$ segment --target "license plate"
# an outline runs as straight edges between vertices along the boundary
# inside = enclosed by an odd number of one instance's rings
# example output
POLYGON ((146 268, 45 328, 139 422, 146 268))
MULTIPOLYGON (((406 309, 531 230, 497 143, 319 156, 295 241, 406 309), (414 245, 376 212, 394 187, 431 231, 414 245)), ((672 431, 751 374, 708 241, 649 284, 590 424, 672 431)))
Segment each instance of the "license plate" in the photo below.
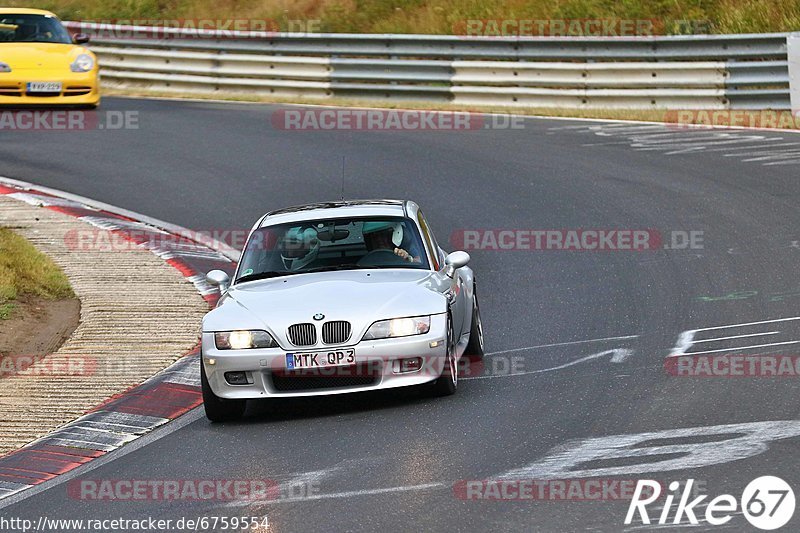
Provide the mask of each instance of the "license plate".
POLYGON ((306 368, 322 368, 335 366, 350 365, 355 363, 355 356, 353 348, 320 352, 298 352, 286 354, 286 368, 290 370, 306 368))
POLYGON ((62 82, 28 82, 27 85, 26 92, 30 93, 45 92, 61 92, 62 88, 62 82))

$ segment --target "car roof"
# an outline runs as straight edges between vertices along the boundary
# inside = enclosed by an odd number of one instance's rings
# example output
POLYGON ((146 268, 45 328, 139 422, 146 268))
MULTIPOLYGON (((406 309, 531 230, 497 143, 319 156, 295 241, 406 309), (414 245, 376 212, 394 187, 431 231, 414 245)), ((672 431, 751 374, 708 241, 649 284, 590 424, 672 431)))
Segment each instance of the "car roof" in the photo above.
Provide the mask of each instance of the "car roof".
POLYGON ((368 200, 347 200, 307 204, 284 208, 266 213, 258 226, 265 226, 280 223, 287 223, 324 218, 338 218, 368 216, 407 216, 406 204, 411 202, 401 200, 381 199, 370 199, 368 200))
POLYGON ((0 8, 0 15, 10 14, 19 15, 38 15, 49 16, 57 18, 57 17, 54 13, 44 10, 39 9, 23 8, 0 8))

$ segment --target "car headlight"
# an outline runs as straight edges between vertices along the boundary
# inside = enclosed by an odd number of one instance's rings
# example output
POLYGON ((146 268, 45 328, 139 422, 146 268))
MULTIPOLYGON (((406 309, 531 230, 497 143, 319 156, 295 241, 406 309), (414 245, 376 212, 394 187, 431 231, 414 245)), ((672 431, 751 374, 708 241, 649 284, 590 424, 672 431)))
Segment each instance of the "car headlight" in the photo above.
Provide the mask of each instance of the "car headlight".
POLYGON ((232 349, 236 350, 258 348, 270 348, 278 346, 270 334, 265 331, 257 330, 238 330, 240 331, 217 332, 214 334, 216 348, 222 350, 232 349))
POLYGON ((70 66, 72 72, 87 72, 91 71, 94 67, 95 63, 94 59, 88 54, 80 54, 70 66))
POLYGON ((4 73, 11 72, 12 70, 10 66, 6 63, 2 62, 0 62, 0 73, 4 73))
POLYGON ((364 336, 363 340, 369 340, 416 335, 428 333, 430 329, 430 324, 431 320, 430 316, 420 316, 422 317, 400 318, 379 321, 372 324, 364 336))

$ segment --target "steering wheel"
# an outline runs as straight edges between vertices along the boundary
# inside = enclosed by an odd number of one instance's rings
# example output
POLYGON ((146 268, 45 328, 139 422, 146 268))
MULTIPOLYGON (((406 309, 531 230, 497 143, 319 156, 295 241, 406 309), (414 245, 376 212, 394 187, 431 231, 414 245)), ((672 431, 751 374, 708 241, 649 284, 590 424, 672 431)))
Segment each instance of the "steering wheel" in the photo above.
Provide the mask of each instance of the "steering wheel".
POLYGON ((356 264, 363 266, 376 266, 395 265, 405 263, 405 261, 391 250, 385 249, 377 249, 369 252, 360 259, 356 264))

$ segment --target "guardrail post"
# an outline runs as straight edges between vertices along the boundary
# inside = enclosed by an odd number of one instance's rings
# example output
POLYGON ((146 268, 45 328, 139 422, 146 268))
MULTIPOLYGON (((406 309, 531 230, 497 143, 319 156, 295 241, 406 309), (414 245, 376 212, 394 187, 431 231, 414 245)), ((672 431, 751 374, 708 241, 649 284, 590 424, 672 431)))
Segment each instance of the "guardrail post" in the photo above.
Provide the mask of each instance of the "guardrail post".
POLYGON ((800 32, 790 34, 787 38, 787 50, 789 74, 790 92, 790 96, 792 112, 795 117, 800 117, 800 32))

